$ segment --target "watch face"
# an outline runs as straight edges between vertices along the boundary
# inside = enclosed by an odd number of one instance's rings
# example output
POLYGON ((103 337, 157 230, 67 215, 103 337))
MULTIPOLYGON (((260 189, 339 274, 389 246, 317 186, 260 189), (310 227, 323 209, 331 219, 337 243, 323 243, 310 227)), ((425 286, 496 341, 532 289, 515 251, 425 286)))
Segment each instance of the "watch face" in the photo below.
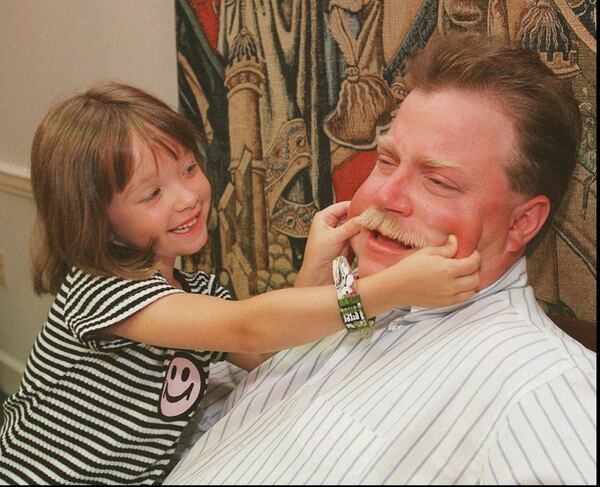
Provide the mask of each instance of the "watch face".
POLYGON ((356 271, 353 272, 346 258, 342 256, 337 256, 333 262, 333 268, 334 282, 338 299, 342 299, 348 297, 357 296, 356 283, 356 271))

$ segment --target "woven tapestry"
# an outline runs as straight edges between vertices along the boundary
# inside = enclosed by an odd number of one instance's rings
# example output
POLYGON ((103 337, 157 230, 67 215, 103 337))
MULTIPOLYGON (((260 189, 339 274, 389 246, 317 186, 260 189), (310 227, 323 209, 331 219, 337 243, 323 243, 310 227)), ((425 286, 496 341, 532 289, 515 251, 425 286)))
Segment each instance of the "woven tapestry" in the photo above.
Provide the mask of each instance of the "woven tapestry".
POLYGON ((595 0, 176 0, 176 29, 180 111, 204 130, 210 151, 203 168, 213 187, 208 244, 199 254, 184 258, 184 268, 214 272, 238 299, 292 285, 301 263, 310 222, 315 212, 335 201, 349 200, 376 163, 376 136, 387 129, 405 95, 406 58, 434 37, 444 37, 455 31, 477 31, 507 39, 538 52, 541 59, 560 77, 573 86, 582 113, 584 132, 577 166, 566 199, 543 243, 528 260, 530 280, 546 312, 595 321, 596 311, 596 4, 595 0))

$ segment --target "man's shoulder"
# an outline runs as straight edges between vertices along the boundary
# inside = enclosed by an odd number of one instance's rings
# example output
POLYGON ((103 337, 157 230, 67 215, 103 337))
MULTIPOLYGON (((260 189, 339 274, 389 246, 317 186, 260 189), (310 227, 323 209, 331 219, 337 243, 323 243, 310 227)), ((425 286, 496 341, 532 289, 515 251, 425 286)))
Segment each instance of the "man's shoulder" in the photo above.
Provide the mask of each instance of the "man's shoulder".
POLYGON ((505 290, 489 296, 473 305, 477 308, 478 322, 482 323, 482 328, 498 327, 503 329, 503 336, 526 336, 528 341, 533 339, 541 348, 546 348, 555 353, 564 354, 567 359, 574 362, 578 362, 581 356, 587 364, 592 356, 595 364, 595 353, 588 349, 561 329, 545 312, 536 299, 533 289, 529 286, 516 290, 505 290))

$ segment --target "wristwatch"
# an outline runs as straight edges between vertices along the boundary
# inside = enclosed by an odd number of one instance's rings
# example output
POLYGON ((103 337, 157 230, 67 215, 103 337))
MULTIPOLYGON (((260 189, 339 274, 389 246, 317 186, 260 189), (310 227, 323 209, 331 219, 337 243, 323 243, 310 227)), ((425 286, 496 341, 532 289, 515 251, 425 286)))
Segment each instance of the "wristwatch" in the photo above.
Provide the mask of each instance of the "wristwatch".
POLYGON ((372 329, 375 319, 366 317, 359 294, 356 287, 357 273, 357 269, 352 270, 347 260, 344 256, 338 256, 333 261, 333 274, 335 287, 342 320, 347 331, 352 334, 356 333, 365 338, 372 335, 372 329))

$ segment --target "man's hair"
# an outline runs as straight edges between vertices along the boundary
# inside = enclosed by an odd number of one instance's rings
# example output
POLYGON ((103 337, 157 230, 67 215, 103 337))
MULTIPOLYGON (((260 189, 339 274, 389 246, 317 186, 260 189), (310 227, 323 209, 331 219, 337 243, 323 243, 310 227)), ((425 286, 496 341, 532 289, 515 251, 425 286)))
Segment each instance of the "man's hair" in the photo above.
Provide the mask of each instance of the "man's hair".
POLYGON ((513 121, 517 142, 513 159, 505 162, 505 170, 511 190, 527 196, 547 195, 551 205, 549 217, 538 234, 526 247, 525 254, 529 255, 538 244, 548 229, 566 191, 576 163, 581 134, 581 120, 578 106, 570 86, 555 75, 540 59, 538 53, 503 43, 487 35, 475 34, 459 34, 431 41, 408 62, 407 80, 411 88, 430 93, 446 89, 464 91, 474 91, 491 97, 507 117, 513 121))
POLYGON ((32 269, 34 289, 38 294, 46 292, 57 293, 71 266, 96 275, 114 275, 132 279, 148 277, 152 272, 153 242, 144 249, 127 248, 114 241, 107 213, 113 194, 123 190, 131 177, 133 164, 132 139, 137 138, 148 145, 154 154, 156 150, 166 150, 178 159, 177 145, 193 152, 199 162, 204 158, 203 138, 190 122, 155 97, 137 88, 117 83, 107 83, 92 87, 84 93, 72 96, 52 106, 35 133, 31 155, 31 180, 37 211, 37 224, 32 241, 32 269))

